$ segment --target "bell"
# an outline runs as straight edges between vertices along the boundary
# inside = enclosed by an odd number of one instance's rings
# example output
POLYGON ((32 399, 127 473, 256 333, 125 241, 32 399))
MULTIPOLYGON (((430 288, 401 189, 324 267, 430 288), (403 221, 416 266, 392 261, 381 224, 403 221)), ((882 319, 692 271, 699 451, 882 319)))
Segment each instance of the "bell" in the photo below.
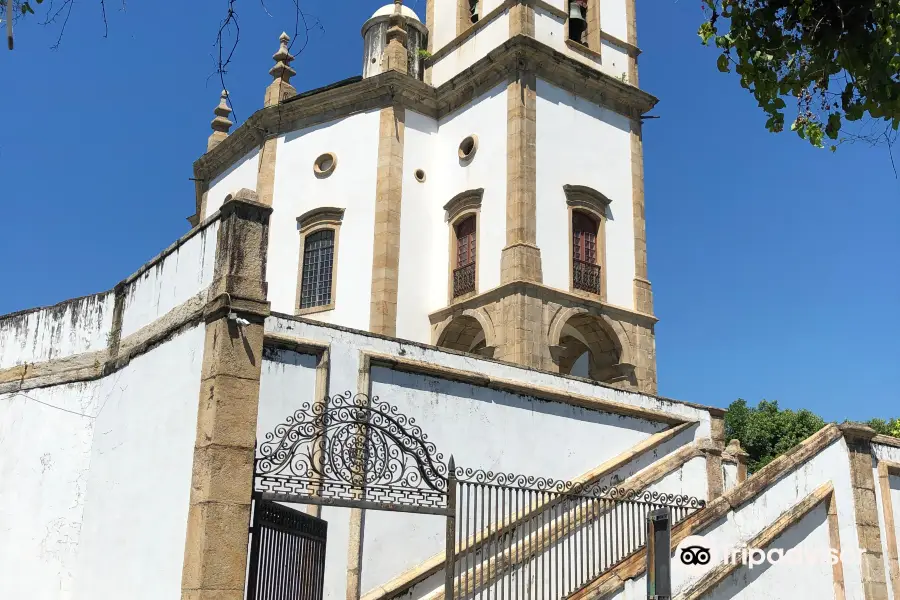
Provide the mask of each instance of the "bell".
POLYGON ((569 20, 575 20, 584 21, 584 17, 581 5, 574 0, 570 0, 569 5, 569 20))

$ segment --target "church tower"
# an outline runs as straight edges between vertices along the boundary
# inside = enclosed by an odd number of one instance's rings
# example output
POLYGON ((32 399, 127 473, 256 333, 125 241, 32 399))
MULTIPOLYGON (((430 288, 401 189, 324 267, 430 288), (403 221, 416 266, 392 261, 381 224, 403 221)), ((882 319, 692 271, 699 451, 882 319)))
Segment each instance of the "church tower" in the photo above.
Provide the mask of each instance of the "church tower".
POLYGON ((363 76, 297 95, 292 83, 291 55, 283 35, 263 108, 229 135, 223 123, 214 124, 215 144, 195 164, 199 203, 192 224, 212 216, 227 195, 241 188, 255 190, 259 201, 272 206, 267 280, 273 310, 555 372, 583 376, 620 387, 656 393, 653 299, 647 274, 641 134, 641 118, 657 101, 638 87, 634 0, 428 0, 424 25, 417 14, 399 1, 378 10, 364 25, 363 76))

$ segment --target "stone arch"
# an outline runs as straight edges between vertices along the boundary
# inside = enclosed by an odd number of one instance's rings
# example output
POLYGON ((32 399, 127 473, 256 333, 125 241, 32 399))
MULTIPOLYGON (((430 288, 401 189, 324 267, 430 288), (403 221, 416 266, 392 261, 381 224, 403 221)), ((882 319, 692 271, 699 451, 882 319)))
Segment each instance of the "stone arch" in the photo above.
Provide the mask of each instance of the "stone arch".
POLYGON ((479 310, 466 310, 449 321, 439 334, 436 346, 464 352, 484 354, 489 346, 492 351, 493 335, 493 326, 479 310))
POLYGON ((629 376, 633 369, 631 359, 631 347, 624 329, 621 325, 606 316, 584 308, 570 307, 561 310, 554 318, 548 333, 552 356, 560 373, 571 374, 573 367, 582 355, 589 353, 588 370, 590 378, 600 381, 618 380, 625 376, 629 376))

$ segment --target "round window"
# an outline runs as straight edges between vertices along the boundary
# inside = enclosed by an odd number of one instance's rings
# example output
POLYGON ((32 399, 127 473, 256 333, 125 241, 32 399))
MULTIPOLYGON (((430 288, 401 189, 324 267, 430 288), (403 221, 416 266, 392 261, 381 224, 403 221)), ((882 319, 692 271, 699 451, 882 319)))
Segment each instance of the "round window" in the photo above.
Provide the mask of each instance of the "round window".
POLYGON ((415 177, 418 182, 423 183, 426 179, 426 175, 423 169, 417 169, 414 174, 415 177))
POLYGON ((461 142, 459 149, 459 157, 461 160, 468 161, 472 159, 478 148, 478 138, 475 134, 468 136, 461 142))
POLYGON ((319 156, 314 163, 314 171, 317 177, 322 178, 327 177, 332 174, 336 167, 337 159, 333 153, 326 153, 319 156))

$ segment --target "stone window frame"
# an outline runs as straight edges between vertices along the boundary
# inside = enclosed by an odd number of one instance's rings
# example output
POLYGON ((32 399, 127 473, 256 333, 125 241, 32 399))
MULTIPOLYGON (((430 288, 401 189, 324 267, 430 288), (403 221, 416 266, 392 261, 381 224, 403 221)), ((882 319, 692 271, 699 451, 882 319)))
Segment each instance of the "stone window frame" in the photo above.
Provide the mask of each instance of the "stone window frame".
POLYGON ((566 197, 568 225, 569 291, 575 295, 596 300, 598 295, 574 287, 574 236, 573 221, 576 212, 583 212, 597 222, 597 263, 600 267, 600 279, 601 289, 599 297, 601 302, 606 302, 607 296, 606 224, 608 219, 607 213, 611 200, 600 192, 587 186, 566 184, 563 188, 566 197))
POLYGON ((579 52, 586 52, 598 60, 601 55, 601 43, 600 0, 588 0, 587 17, 586 21, 587 23, 585 33, 586 43, 581 43, 571 40, 569 36, 569 16, 571 0, 566 0, 565 8, 564 39, 567 46, 579 52))
POLYGON ((345 208, 329 207, 320 207, 309 210, 297 218, 297 227, 299 235, 299 259, 297 271, 296 296, 294 306, 294 315, 299 316, 328 311, 335 309, 339 259, 339 247, 340 231, 345 211, 345 208), (333 261, 331 279, 331 300, 329 304, 301 309, 300 306, 302 289, 303 269, 306 239, 309 235, 324 230, 332 230, 334 237, 333 261))
POLYGON ((468 299, 475 296, 479 293, 479 267, 481 252, 481 230, 480 217, 484 188, 478 188, 464 191, 456 195, 444 205, 445 219, 448 225, 448 306, 468 299), (469 216, 474 216, 475 222, 476 255, 475 266, 475 291, 453 297, 453 272, 457 268, 456 227, 469 216))
POLYGON ((898 542, 896 533, 895 508, 892 501, 890 481, 891 476, 900 477, 900 463, 882 460, 878 460, 877 468, 879 479, 882 510, 886 533, 885 546, 887 550, 886 565, 888 572, 888 585, 893 585, 894 598, 900 598, 900 566, 898 564, 898 542))
MULTIPOLYGON (((458 0, 457 21, 456 35, 458 36, 462 34, 477 23, 472 23, 470 15, 469 2, 471 0, 458 0)), ((478 0, 478 21, 479 23, 484 16, 484 0, 478 0)), ((434 0, 430 0, 432 3, 434 0)))

